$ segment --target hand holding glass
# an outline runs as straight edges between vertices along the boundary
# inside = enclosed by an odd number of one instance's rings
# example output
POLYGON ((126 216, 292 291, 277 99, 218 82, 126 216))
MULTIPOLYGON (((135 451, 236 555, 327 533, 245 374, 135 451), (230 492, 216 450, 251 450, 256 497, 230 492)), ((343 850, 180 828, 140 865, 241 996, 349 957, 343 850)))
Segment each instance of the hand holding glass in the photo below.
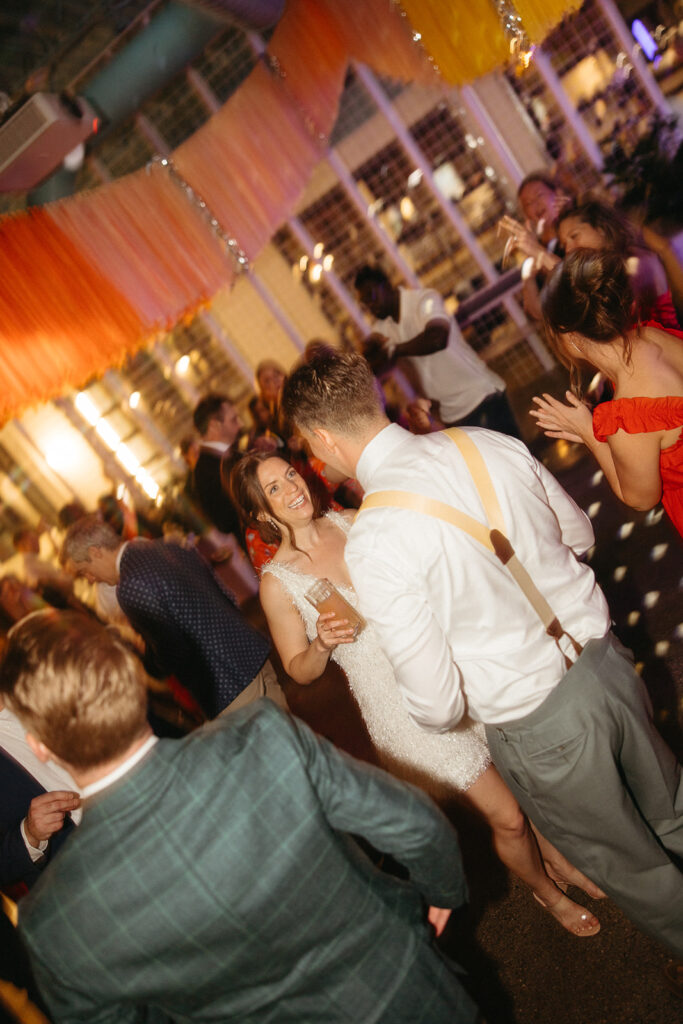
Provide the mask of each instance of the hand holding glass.
POLYGON ((322 578, 314 583, 305 594, 306 598, 317 610, 319 614, 332 613, 339 618, 347 620, 352 632, 351 636, 355 639, 364 627, 366 623, 356 610, 342 595, 327 578, 322 578))

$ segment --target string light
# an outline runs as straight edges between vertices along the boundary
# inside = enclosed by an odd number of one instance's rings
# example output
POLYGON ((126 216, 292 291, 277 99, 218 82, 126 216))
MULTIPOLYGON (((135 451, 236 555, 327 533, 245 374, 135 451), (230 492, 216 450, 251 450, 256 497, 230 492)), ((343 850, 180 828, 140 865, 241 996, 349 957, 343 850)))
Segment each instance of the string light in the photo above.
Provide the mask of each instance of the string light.
POLYGON ((533 55, 534 49, 527 35, 521 18, 512 0, 494 0, 494 6, 500 20, 503 32, 508 42, 511 56, 515 59, 518 67, 523 70, 529 67, 533 55))
POLYGON ((185 194, 187 198, 198 211, 215 236, 226 248, 233 260, 238 272, 244 272, 250 270, 250 263, 248 257, 235 238, 229 235, 224 229, 205 201, 180 174, 170 158, 157 155, 146 166, 147 173, 150 173, 151 167, 156 164, 164 168, 168 173, 171 179, 185 194))

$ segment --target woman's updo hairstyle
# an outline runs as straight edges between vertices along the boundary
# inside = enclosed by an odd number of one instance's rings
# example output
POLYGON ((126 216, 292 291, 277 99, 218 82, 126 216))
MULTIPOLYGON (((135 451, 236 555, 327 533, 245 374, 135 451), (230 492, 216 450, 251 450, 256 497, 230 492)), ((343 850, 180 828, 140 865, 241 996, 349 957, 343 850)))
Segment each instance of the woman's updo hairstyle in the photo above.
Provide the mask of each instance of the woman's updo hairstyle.
POLYGON ((631 343, 628 336, 634 322, 634 298, 629 277, 623 258, 612 250, 598 251, 581 248, 571 253, 555 268, 544 289, 541 298, 543 318, 549 338, 560 361, 575 375, 579 363, 570 356, 562 339, 563 335, 575 333, 595 343, 610 343, 620 336, 623 340, 625 360, 630 361, 631 343))

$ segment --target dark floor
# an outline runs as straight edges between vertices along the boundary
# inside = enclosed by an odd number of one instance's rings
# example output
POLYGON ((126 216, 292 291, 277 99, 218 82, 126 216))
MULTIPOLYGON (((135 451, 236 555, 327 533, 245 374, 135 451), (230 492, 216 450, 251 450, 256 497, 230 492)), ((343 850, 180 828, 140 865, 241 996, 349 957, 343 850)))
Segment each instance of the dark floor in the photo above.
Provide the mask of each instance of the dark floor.
MULTIPOLYGON (((599 936, 581 939, 571 936, 534 902, 525 886, 510 877, 492 852, 487 831, 456 803, 446 808, 460 830, 471 892, 471 905, 463 919, 452 921, 443 939, 445 949, 469 969, 473 991, 491 1024, 679 1024, 683 1019, 683 1001, 666 987, 662 968, 672 959, 667 950, 632 926, 610 901, 593 902, 575 891, 571 895, 588 904, 603 923, 599 936)), ((638 514, 620 504, 597 472, 597 466, 580 447, 536 439, 530 445, 592 519, 597 541, 589 559, 610 603, 617 634, 634 651, 653 702, 658 727, 680 757, 683 750, 683 542, 661 514, 638 514)), ((292 708, 317 730, 357 756, 374 761, 374 752, 341 674, 333 670, 311 687, 287 687, 292 708)))

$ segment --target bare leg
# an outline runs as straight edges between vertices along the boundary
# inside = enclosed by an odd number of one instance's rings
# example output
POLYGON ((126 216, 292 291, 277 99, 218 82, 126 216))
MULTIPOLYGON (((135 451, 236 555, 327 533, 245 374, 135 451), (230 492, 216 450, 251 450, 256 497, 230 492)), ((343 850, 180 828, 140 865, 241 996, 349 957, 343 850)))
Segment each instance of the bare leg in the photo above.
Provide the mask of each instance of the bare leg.
POLYGON ((540 833, 533 823, 529 821, 539 847, 546 872, 560 889, 565 892, 568 885, 573 885, 581 889, 593 899, 601 899, 606 898, 606 894, 584 874, 572 865, 561 852, 540 833))
POLYGON ((494 766, 490 766, 486 771, 466 792, 466 796, 487 820, 492 829, 495 849, 503 863, 529 886, 542 906, 550 911, 567 930, 578 936, 596 935, 600 928, 599 921, 583 907, 569 899, 546 873, 539 848, 529 823, 511 792, 501 778, 494 766))

